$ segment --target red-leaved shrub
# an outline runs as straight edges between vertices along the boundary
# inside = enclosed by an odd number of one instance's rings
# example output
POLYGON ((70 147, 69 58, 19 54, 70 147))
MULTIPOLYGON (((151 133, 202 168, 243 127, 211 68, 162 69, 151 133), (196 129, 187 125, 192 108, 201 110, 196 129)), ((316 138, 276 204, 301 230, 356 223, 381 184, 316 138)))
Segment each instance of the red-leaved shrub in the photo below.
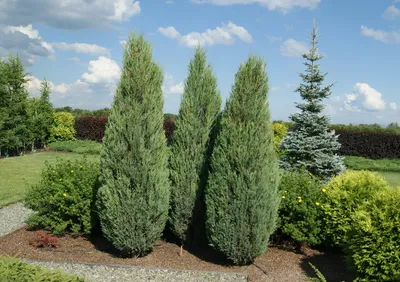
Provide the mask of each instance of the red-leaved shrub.
POLYGON ((44 232, 34 232, 33 234, 34 238, 33 239, 29 241, 29 244, 37 248, 55 248, 59 247, 60 244, 59 243, 58 238, 44 232))
POLYGON ((108 121, 108 117, 85 116, 81 117, 76 117, 75 120, 76 138, 83 140, 92 140, 96 141, 101 142, 105 132, 106 125, 108 121))

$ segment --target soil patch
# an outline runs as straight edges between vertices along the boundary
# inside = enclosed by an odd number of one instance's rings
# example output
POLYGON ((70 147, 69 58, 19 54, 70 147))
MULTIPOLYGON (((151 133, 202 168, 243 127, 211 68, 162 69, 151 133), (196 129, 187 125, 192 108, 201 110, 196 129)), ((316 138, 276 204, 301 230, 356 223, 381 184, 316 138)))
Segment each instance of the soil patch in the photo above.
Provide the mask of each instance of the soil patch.
POLYGON ((256 259, 254 264, 246 266, 230 266, 225 264, 223 259, 216 255, 211 248, 202 248, 194 253, 184 250, 182 256, 179 255, 180 247, 174 244, 163 241, 158 241, 152 252, 143 258, 122 258, 117 256, 110 245, 102 237, 90 240, 83 237, 74 237, 67 235, 59 238, 60 247, 56 249, 44 249, 32 247, 29 242, 34 236, 32 231, 23 228, 0 238, 0 254, 28 259, 61 262, 85 262, 103 264, 112 264, 129 265, 172 269, 243 273, 249 275, 249 281, 307 281, 306 277, 312 273, 307 261, 313 262, 326 277, 328 281, 352 281, 353 277, 346 269, 342 256, 337 254, 326 254, 310 249, 302 253, 297 253, 283 249, 277 246, 270 247, 265 254, 256 259))

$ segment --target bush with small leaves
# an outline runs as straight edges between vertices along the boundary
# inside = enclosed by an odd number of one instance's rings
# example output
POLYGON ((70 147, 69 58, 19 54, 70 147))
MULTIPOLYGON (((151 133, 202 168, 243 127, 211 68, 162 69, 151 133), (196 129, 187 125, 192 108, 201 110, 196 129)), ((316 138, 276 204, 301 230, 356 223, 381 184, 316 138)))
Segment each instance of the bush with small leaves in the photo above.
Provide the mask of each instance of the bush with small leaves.
POLYGON ((351 228, 353 223, 351 219, 352 214, 359 206, 372 199, 373 199, 376 194, 388 188, 388 184, 384 178, 372 172, 364 171, 346 171, 345 173, 335 178, 322 189, 326 193, 326 197, 324 205, 324 228, 327 238, 327 245, 340 246, 345 243, 345 236, 351 228))
POLYGON ((400 186, 399 188, 383 190, 372 198, 367 201, 356 210, 351 217, 352 223, 351 230, 347 233, 345 249, 352 264, 360 276, 355 281, 400 281, 400 186))
POLYGON ((60 141, 75 140, 75 137, 76 131, 74 127, 74 117, 71 113, 63 112, 57 112, 55 113, 54 114, 53 123, 50 130, 50 140, 51 142, 56 141, 60 141))
POLYGON ((78 234, 90 234, 96 220, 93 209, 94 199, 96 192, 96 184, 98 176, 98 165, 84 158, 73 161, 66 161, 58 159, 55 165, 50 165, 48 163, 42 173, 42 178, 40 182, 32 187, 28 193, 26 199, 26 205, 36 212, 27 220, 27 224, 32 227, 44 228, 50 231, 54 234, 62 234, 66 232, 70 232, 78 234))
POLYGON ((288 126, 283 123, 273 123, 273 127, 274 135, 273 139, 274 143, 274 148, 277 154, 279 155, 283 153, 281 149, 280 148, 280 144, 281 144, 283 139, 287 134, 288 130, 288 126))
POLYGON ((280 185, 281 201, 279 212, 280 224, 276 235, 286 235, 298 243, 304 243, 310 245, 319 245, 324 239, 324 235, 322 223, 323 211, 322 200, 325 198, 322 191, 322 182, 317 178, 305 171, 283 171, 280 185))

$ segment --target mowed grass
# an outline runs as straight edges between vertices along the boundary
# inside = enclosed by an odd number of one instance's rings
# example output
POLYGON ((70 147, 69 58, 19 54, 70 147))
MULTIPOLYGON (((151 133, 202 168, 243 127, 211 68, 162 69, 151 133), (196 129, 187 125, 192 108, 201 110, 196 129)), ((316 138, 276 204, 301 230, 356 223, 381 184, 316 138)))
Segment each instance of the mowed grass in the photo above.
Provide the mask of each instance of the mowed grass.
MULTIPOLYGON (((24 199, 28 188, 32 185, 40 181, 41 172, 44 167, 46 162, 53 163, 59 158, 67 160, 72 160, 85 157, 81 154, 50 152, 41 152, 43 153, 30 154, 23 156, 0 159, 0 207, 16 202, 20 201, 24 199)), ((99 159, 99 155, 88 155, 87 158, 94 161, 99 159)))
POLYGON ((389 185, 393 187, 400 187, 400 159, 382 159, 374 160, 361 157, 347 156, 345 158, 345 164, 348 169, 359 170, 364 170, 375 171, 380 174, 384 176, 388 182, 389 185))
POLYGON ((345 159, 345 163, 346 167, 351 169, 358 170, 382 171, 393 172, 400 172, 400 159, 380 159, 374 160, 361 157, 350 156, 346 156, 345 159))

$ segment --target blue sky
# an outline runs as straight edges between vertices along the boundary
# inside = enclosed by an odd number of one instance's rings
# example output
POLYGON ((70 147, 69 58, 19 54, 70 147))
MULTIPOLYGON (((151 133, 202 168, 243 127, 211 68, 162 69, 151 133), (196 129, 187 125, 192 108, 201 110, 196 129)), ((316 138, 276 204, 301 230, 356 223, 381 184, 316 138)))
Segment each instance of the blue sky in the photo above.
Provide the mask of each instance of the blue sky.
POLYGON ((299 101, 299 94, 293 91, 300 81, 298 74, 304 70, 302 54, 308 47, 307 31, 311 29, 314 18, 320 29, 320 52, 326 56, 321 62, 321 69, 329 73, 325 82, 335 84, 331 98, 325 102, 326 106, 325 113, 330 115, 333 123, 381 123, 400 122, 400 0, 384 0, 145 0, 141 1, 125 0, 34 0, 0 0, 0 58, 10 53, 20 55, 26 65, 30 80, 28 90, 32 96, 38 95, 39 82, 45 78, 52 83, 52 100, 55 105, 94 109, 110 106, 122 65, 123 42, 131 31, 143 32, 148 40, 152 43, 154 56, 164 71, 165 112, 177 113, 187 72, 187 66, 197 43, 204 45, 217 78, 223 99, 228 97, 238 66, 251 54, 262 56, 267 61, 270 86, 270 106, 273 119, 288 120, 289 115, 296 111, 294 103, 299 101))

